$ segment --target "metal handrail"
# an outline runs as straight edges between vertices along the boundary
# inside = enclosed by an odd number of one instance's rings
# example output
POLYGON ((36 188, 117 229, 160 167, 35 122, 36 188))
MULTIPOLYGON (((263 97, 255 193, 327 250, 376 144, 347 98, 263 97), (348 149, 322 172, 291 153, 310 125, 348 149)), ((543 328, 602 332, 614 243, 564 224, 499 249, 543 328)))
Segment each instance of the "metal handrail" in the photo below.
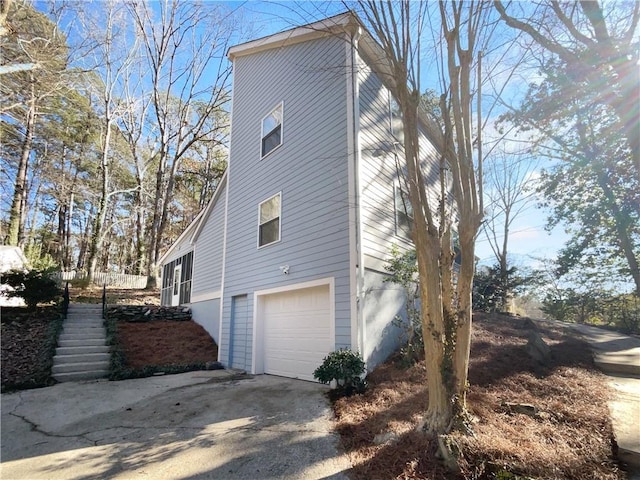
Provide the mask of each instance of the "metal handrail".
POLYGON ((103 319, 106 318, 106 284, 103 283, 102 302, 102 317, 103 319))
POLYGON ((65 317, 66 318, 70 301, 69 286, 69 282, 66 282, 63 295, 62 310, 62 312, 65 317))

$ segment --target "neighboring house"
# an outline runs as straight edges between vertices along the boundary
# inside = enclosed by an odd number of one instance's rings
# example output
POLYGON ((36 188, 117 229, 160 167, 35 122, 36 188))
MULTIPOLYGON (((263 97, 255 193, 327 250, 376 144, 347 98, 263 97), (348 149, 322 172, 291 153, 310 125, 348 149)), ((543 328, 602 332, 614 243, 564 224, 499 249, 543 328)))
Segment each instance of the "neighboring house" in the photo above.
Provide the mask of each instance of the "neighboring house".
MULTIPOLYGON (((163 304, 189 304, 195 320, 204 326, 219 345, 219 361, 229 367, 311 380, 313 371, 330 351, 345 347, 361 352, 369 370, 384 360, 398 346, 402 331, 391 323, 403 311, 404 293, 399 286, 383 281, 388 277, 384 268, 394 243, 402 250, 411 247, 409 232, 413 218, 403 189, 402 129, 397 106, 382 78, 386 78, 378 47, 354 15, 348 13, 230 48, 234 76, 229 167, 210 204, 163 257, 163 304)), ((432 143, 421 137, 421 153, 434 196, 438 195, 439 161, 432 143)))
MULTIPOLYGON (((0 273, 4 273, 13 270, 27 270, 28 262, 21 248, 16 246, 8 246, 0 245, 0 273)), ((24 306, 25 304, 22 298, 18 297, 9 298, 7 294, 8 292, 14 289, 8 285, 0 285, 0 307, 19 306, 24 306)))

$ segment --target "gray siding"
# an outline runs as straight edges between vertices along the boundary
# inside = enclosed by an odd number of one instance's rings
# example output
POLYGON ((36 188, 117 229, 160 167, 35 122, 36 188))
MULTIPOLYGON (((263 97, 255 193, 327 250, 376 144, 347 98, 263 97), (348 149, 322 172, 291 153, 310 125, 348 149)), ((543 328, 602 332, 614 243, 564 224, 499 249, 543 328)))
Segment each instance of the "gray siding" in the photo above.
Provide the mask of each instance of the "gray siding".
MULTIPOLYGON (((219 291, 222 285, 222 274, 224 227, 224 219, 226 196, 226 182, 221 188, 216 202, 204 223, 196 241, 193 278, 192 297, 219 291)), ((214 336, 218 336, 217 330, 214 336)))
MULTIPOLYGON (((362 65, 359 71, 360 145, 361 152, 360 171, 362 242, 365 270, 364 274, 365 294, 363 299, 364 345, 363 355, 369 371, 384 360, 405 341, 403 331, 391 323, 397 315, 405 318, 405 294, 400 286, 382 281, 386 276, 384 267, 390 256, 390 250, 395 243, 401 250, 413 247, 412 240, 396 232, 394 197, 394 186, 402 184, 398 170, 405 169, 404 151, 400 140, 391 133, 391 115, 389 105, 389 92, 380 79, 369 67, 362 65)), ((432 186, 429 191, 431 201, 437 208, 439 192, 438 159, 435 148, 423 134, 420 139, 422 166, 428 185, 432 186)))
MULTIPOLYGON (((329 277, 335 277, 335 293, 336 347, 350 346, 350 312, 348 208, 346 68, 346 44, 341 39, 330 37, 236 58, 234 62, 234 81, 228 209, 227 245, 224 288, 221 351, 220 357, 224 363, 229 357, 228 346, 232 333, 231 317, 232 297, 247 294, 248 311, 253 312, 253 291, 329 277), (281 191, 281 242, 257 249, 258 204, 281 191), (284 102, 283 145, 260 160, 261 120, 280 102, 284 102), (290 275, 282 275, 279 266, 290 265, 290 275)), ((251 337, 247 334, 247 364, 251 363, 251 337)), ((242 348, 235 337, 239 326, 234 322, 233 348, 242 348)))
MULTIPOLYGON (((390 127, 389 92, 380 79, 369 67, 363 65, 360 69, 359 78, 360 100, 360 142, 361 154, 360 173, 361 195, 361 213, 363 234, 362 245, 366 265, 379 271, 384 271, 383 264, 389 257, 389 251, 394 243, 402 249, 411 247, 412 243, 410 239, 396 233, 394 202, 394 185, 399 183, 398 168, 405 168, 402 145, 393 145, 398 141, 391 133, 390 127), (398 153, 397 164, 394 152, 398 153)), ((431 197, 436 207, 438 203, 438 163, 435 149, 425 137, 421 136, 420 143, 423 166, 428 184, 434 186, 431 197)))
POLYGON ((363 357, 367 365, 367 369, 370 371, 385 360, 392 353, 406 340, 403 330, 393 324, 393 320, 398 316, 404 320, 406 316, 404 309, 405 301, 405 293, 401 286, 383 281, 387 275, 366 269, 364 276, 365 293, 364 300, 364 314, 366 331, 363 357))
POLYGON ((220 311, 220 299, 213 299, 205 301, 191 303, 190 307, 192 314, 192 318, 207 331, 219 346, 219 333, 220 311))

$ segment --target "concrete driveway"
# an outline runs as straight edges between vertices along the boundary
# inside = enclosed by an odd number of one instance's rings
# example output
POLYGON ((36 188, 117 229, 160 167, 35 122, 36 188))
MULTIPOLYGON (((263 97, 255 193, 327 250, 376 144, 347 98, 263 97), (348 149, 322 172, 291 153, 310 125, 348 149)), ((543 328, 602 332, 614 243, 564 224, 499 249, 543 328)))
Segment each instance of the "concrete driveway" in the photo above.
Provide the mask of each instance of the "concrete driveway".
POLYGON ((338 448, 339 438, 332 430, 330 409, 324 394, 326 388, 319 384, 264 375, 236 380, 221 372, 191 372, 184 374, 115 382, 101 381, 59 384, 52 387, 2 395, 0 478, 5 479, 206 479, 295 479, 346 478, 344 473, 351 465, 338 448))

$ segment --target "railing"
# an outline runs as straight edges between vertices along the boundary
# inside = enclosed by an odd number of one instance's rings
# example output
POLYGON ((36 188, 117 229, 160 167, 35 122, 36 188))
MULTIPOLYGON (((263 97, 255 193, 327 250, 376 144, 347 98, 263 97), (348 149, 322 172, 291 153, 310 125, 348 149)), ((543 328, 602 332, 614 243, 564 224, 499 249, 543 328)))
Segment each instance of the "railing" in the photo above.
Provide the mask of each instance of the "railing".
POLYGON ((63 295, 62 310, 63 314, 66 318, 70 301, 69 290, 69 284, 70 283, 66 282, 63 295))
MULTIPOLYGON (((143 275, 135 275, 95 272, 91 283, 98 285, 105 285, 119 288, 130 289, 142 289, 146 288, 147 282, 147 277, 143 275)), ((60 282, 75 280, 81 280, 86 278, 86 273, 73 271, 71 272, 58 272, 54 274, 54 278, 58 278, 60 282)))
POLYGON ((103 319, 106 318, 106 304, 107 306, 106 297, 106 284, 103 284, 102 301, 102 317, 103 319))

